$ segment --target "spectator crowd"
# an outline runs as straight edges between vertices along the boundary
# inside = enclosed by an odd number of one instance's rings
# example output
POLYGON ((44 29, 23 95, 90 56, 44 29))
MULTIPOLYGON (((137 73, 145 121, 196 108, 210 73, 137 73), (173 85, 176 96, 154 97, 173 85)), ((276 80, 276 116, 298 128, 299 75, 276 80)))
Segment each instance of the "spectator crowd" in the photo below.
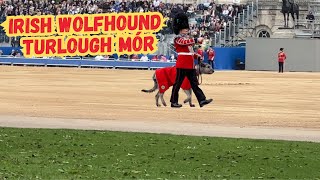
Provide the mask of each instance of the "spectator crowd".
MULTIPOLYGON (((48 15, 71 14, 90 14, 120 12, 161 12, 164 17, 168 17, 167 28, 162 29, 159 33, 164 34, 172 34, 171 25, 171 21, 175 14, 179 12, 186 12, 191 18, 195 18, 195 23, 190 24, 192 33, 195 37, 204 37, 205 41, 201 48, 204 50, 208 50, 209 39, 226 26, 228 21, 232 20, 240 11, 241 13, 243 7, 241 5, 223 4, 217 4, 212 0, 208 3, 196 5, 192 4, 179 4, 165 3, 160 0, 120 0, 118 1, 112 0, 38 0, 9 0, 5 1, 0 1, 0 23, 4 22, 7 16, 30 15, 36 16, 37 15, 48 15)), ((11 40, 6 36, 2 26, 0 29, 0 43, 9 43, 10 41, 12 47, 19 47, 20 37, 11 38, 11 40)), ((170 56, 165 59, 175 59, 170 56)))

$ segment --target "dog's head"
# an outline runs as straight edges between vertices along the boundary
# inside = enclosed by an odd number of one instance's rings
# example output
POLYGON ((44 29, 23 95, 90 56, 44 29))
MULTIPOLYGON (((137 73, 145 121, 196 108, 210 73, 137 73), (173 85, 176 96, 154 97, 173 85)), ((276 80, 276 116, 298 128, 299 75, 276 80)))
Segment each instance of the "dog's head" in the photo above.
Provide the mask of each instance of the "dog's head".
POLYGON ((199 72, 202 74, 213 74, 214 72, 214 68, 213 70, 211 65, 207 63, 201 62, 200 65, 200 69, 198 64, 197 66, 196 64, 196 69, 201 71, 199 72))

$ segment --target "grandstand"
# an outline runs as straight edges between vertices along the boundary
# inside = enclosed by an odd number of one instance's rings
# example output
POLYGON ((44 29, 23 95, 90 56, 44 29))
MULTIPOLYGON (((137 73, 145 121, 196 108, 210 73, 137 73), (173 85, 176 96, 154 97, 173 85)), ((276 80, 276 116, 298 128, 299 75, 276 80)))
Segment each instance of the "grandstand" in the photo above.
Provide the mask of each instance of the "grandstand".
MULTIPOLYGON (((111 12, 126 12, 159 11, 166 17, 173 17, 174 13, 182 10, 188 13, 194 23, 193 30, 198 34, 195 36, 203 36, 207 38, 210 46, 236 46, 239 39, 240 29, 245 29, 252 19, 247 17, 253 17, 253 11, 254 7, 249 5, 215 4, 214 2, 208 3, 201 3, 196 6, 185 1, 184 4, 161 3, 158 5, 152 1, 136 1, 138 2, 133 1, 129 3, 124 2, 118 3, 114 1, 109 2, 99 1, 94 1, 89 5, 76 1, 72 1, 71 4, 62 4, 58 1, 54 1, 44 4, 43 1, 28 2, 27 5, 22 5, 22 1, 17 1, 20 3, 13 3, 13 1, 5 1, 1 6, 0 22, 6 21, 6 16, 15 15, 61 14, 88 13, 97 13, 102 12, 106 13, 111 12)), ((173 34, 170 28, 164 28, 158 35, 160 41, 158 54, 163 54, 169 57, 172 53, 170 49, 173 34)), ((17 47, 19 46, 19 38, 10 38, 6 36, 2 28, 0 30, 0 43, 2 47, 8 46, 17 47)), ((167 24, 170 26, 170 19, 167 24)))

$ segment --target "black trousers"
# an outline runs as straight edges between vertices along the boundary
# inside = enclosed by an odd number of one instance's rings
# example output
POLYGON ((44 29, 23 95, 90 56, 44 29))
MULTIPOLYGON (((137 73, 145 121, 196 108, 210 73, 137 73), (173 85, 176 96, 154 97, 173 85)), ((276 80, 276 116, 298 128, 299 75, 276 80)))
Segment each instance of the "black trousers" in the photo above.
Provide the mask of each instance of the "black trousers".
POLYGON ((181 85, 185 78, 186 76, 190 82, 192 89, 199 103, 204 100, 206 99, 206 98, 203 92, 198 86, 199 83, 197 79, 196 70, 194 69, 181 69, 177 68, 176 78, 175 83, 173 86, 172 91, 170 102, 173 103, 178 103, 179 96, 179 92, 181 85))
POLYGON ((282 72, 283 74, 283 68, 284 62, 279 62, 279 73, 282 72))

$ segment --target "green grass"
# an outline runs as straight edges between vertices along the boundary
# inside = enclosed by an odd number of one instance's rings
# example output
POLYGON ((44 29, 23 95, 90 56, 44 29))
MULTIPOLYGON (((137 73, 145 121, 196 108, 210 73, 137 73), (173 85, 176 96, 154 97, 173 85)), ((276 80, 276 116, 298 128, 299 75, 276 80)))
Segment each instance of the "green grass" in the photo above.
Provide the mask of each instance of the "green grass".
POLYGON ((320 179, 320 143, 276 141, 237 139, 182 136, 152 134, 96 131, 61 130, 0 128, 0 179, 34 179, 38 178, 45 179, 130 179, 134 178, 145 179, 235 179, 268 179, 272 178, 281 179, 287 178, 302 179, 320 179))

